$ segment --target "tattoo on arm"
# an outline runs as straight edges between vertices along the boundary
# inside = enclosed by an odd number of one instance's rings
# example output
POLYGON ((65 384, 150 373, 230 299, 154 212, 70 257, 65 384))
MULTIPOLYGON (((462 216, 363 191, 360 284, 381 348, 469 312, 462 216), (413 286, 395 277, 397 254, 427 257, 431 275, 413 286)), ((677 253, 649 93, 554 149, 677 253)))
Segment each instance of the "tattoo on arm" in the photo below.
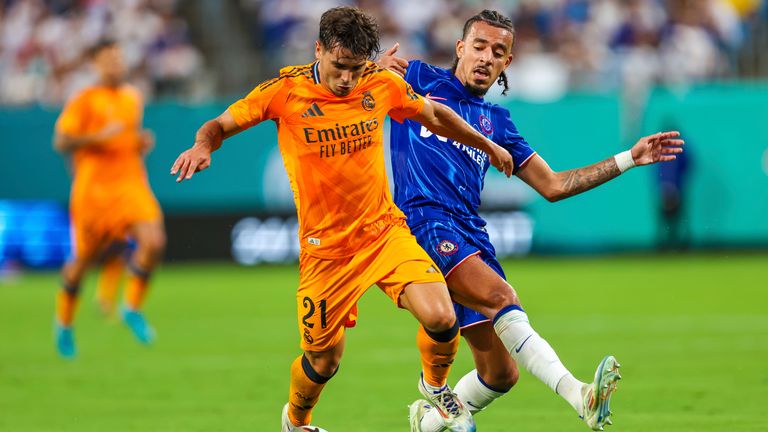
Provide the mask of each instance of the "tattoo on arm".
POLYGON ((562 190, 563 195, 560 199, 576 195, 600 185, 620 175, 621 173, 613 156, 610 158, 586 167, 565 171, 560 174, 562 181, 562 190))

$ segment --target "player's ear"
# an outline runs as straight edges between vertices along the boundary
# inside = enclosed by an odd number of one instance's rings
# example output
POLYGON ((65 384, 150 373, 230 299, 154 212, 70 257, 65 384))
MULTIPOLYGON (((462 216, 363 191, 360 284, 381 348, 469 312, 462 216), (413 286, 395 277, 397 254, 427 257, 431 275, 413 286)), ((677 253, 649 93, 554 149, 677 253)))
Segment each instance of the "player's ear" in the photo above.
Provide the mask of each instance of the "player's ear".
POLYGON ((317 60, 319 60, 321 56, 322 48, 320 42, 316 40, 315 43, 315 55, 317 60))
POLYGON ((456 45, 456 54, 459 59, 463 58, 464 48, 464 41, 460 39, 461 40, 457 40, 456 45))
POLYGON ((515 55, 510 53, 507 57, 505 61, 504 68, 506 69, 510 64, 514 57, 514 56, 515 55))

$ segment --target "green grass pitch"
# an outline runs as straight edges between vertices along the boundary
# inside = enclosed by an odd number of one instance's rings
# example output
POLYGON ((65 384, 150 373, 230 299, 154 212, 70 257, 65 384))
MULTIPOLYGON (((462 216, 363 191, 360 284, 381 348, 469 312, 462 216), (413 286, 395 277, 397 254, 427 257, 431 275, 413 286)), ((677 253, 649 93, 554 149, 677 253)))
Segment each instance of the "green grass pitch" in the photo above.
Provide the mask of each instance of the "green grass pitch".
MULTIPOLYGON (((278 431, 280 411, 286 399, 289 363, 299 354, 294 293, 298 275, 295 266, 246 268, 223 264, 166 265, 157 273, 146 309, 160 337, 152 348, 140 347, 121 323, 100 318, 93 302, 94 278, 87 281, 77 323, 78 358, 67 362, 56 357, 52 341, 53 298, 58 278, 54 273, 26 274, 13 281, 0 282, 0 431, 101 431, 278 431)), ((623 378, 613 401, 615 431, 768 431, 768 257, 764 255, 705 256, 522 259, 503 263, 511 282, 517 289, 534 326, 551 343, 570 370, 580 379, 589 379, 602 356, 611 352, 621 361, 623 378)), ((416 323, 407 312, 396 310, 381 292, 373 287, 361 302, 359 326, 348 333, 347 351, 339 373, 327 386, 313 417, 316 423, 332 432, 408 431, 406 405, 417 398, 418 356, 415 346, 416 323)), ((524 371, 519 385, 477 417, 479 431, 587 431, 567 404, 524 371)), ((472 367, 468 349, 463 344, 451 376, 452 383, 472 367)))

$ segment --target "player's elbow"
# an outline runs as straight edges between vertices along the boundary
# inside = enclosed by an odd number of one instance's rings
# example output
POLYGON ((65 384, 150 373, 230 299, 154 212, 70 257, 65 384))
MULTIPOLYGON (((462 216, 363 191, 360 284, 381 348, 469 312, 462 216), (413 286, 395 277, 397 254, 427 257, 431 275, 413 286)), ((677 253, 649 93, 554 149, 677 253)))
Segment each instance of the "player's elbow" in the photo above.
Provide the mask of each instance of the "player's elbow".
POLYGON ((562 200, 568 196, 565 190, 561 188, 555 187, 547 187, 539 191, 542 196, 548 201, 552 203, 562 200))
POLYGON ((52 142, 53 149, 58 152, 64 152, 67 150, 65 138, 59 134, 55 134, 53 139, 52 142))

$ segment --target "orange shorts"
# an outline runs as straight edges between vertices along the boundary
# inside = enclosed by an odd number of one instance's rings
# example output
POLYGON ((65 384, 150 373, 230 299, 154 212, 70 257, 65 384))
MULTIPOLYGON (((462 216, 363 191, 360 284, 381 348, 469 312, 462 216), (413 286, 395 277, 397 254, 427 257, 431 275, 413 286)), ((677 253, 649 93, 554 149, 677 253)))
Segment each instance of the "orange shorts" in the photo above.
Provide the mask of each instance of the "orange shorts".
POLYGON ((368 288, 375 284, 400 307, 399 298, 406 286, 413 283, 445 283, 445 279, 429 256, 419 245, 407 226, 393 225, 372 244, 352 256, 335 259, 323 259, 312 256, 302 251, 300 258, 300 280, 297 295, 299 333, 301 337, 301 348, 307 351, 325 351, 337 345, 344 334, 345 326, 351 314, 356 315, 355 305, 368 288))
POLYGON ((156 199, 149 188, 141 185, 124 185, 113 188, 113 193, 96 199, 92 196, 80 197, 73 196, 70 207, 73 248, 74 256, 84 259, 92 259, 115 240, 125 240, 129 229, 132 225, 142 222, 157 222, 162 220, 162 212, 156 199))

